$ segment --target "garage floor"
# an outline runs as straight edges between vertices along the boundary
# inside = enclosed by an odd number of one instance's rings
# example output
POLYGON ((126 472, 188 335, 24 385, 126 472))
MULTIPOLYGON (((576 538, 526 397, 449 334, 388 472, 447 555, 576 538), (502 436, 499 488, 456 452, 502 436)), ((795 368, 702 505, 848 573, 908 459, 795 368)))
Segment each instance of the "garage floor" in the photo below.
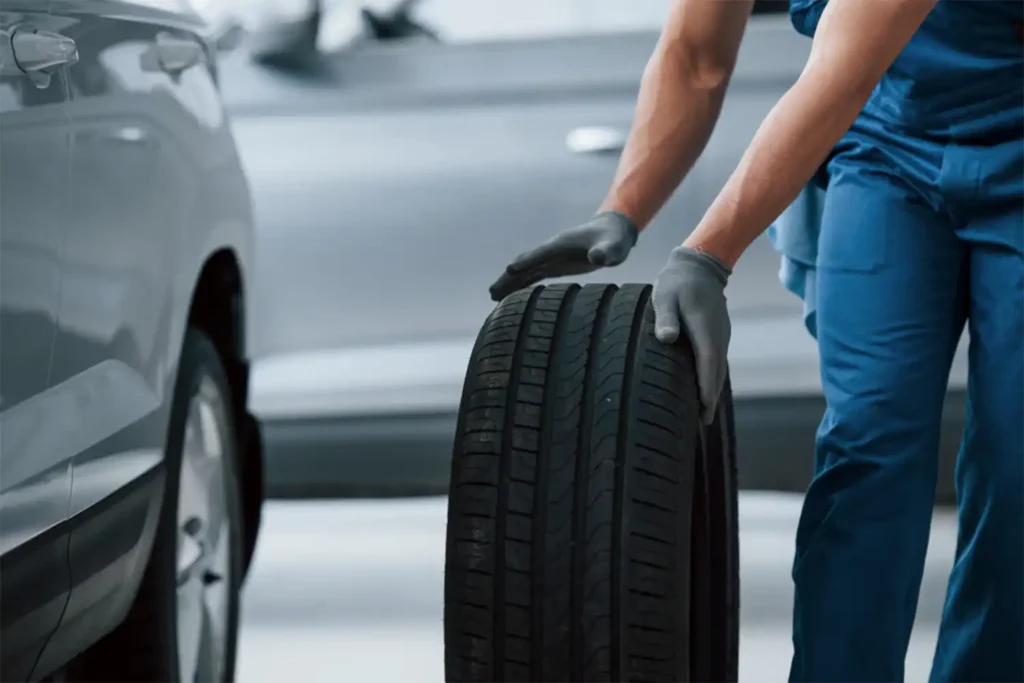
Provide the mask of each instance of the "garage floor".
MULTIPOLYGON (((443 682, 442 599, 445 516, 444 498, 388 501, 320 502, 271 502, 247 591, 237 680, 241 683, 278 683, 283 680, 332 683, 342 679, 369 683, 403 681, 431 683, 443 682)), ((796 496, 751 493, 741 495, 741 544, 743 627, 741 639, 741 682, 778 683, 786 679, 791 651, 789 636, 791 588, 789 569, 800 499, 796 496)), ((946 511, 936 515, 916 629, 907 660, 907 681, 926 681, 955 541, 955 517, 946 511)))

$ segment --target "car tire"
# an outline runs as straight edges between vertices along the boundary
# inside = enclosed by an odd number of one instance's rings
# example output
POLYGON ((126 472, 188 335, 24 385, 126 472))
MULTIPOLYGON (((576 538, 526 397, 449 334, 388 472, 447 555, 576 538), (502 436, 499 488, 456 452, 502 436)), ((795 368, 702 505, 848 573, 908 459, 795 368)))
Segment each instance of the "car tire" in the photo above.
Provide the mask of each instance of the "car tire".
POLYGON ((470 360, 457 424, 449 499, 444 597, 445 672, 447 681, 735 681, 738 630, 736 497, 729 396, 725 396, 719 421, 708 431, 701 429, 693 354, 686 342, 667 347, 654 340, 649 285, 555 285, 517 292, 502 301, 484 323, 470 360))
POLYGON ((194 681, 205 683, 227 683, 234 679, 238 626, 240 588, 243 576, 243 524, 237 450, 238 439, 232 411, 231 391, 222 363, 210 339, 198 329, 188 329, 183 345, 168 433, 164 498, 155 541, 138 593, 125 621, 68 667, 68 680, 124 683, 194 681))
POLYGON ((727 376, 715 421, 701 432, 702 438, 693 505, 694 514, 692 555, 691 594, 704 603, 691 611, 693 615, 707 615, 705 621, 695 620, 691 625, 691 681, 735 682, 739 675, 740 589, 738 506, 738 485, 734 415, 730 380, 727 376))

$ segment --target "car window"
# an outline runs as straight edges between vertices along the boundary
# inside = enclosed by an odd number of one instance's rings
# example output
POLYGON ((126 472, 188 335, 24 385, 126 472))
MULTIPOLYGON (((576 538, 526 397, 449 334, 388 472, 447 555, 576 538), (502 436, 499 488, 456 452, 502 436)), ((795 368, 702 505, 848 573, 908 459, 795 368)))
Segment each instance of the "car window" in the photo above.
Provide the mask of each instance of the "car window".
MULTIPOLYGON (((451 43, 522 39, 640 31, 659 31, 674 0, 419 0, 414 5, 411 18, 437 33, 442 41, 451 43)), ((755 14, 784 14, 788 7, 788 0, 756 0, 755 14)), ((377 0, 375 4, 386 5, 389 0, 377 0)))

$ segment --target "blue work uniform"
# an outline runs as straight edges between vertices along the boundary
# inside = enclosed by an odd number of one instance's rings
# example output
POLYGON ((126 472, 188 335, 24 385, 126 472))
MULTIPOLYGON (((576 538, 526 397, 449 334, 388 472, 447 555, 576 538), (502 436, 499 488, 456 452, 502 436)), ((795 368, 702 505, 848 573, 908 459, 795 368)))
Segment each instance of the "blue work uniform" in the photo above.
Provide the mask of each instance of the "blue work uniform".
MULTIPOLYGON (((940 419, 952 359, 966 323, 970 337, 967 420, 956 468, 959 536, 931 674, 931 681, 1024 681, 1024 42, 1021 35, 1024 5, 1020 0, 941 0, 873 92, 865 108, 806 191, 772 228, 772 239, 783 254, 782 282, 805 300, 807 327, 818 339, 826 412, 816 437, 815 474, 804 503, 796 540, 792 681, 900 681, 918 599, 935 496, 940 419)), ((799 32, 812 36, 827 0, 791 0, 790 17, 799 32)))

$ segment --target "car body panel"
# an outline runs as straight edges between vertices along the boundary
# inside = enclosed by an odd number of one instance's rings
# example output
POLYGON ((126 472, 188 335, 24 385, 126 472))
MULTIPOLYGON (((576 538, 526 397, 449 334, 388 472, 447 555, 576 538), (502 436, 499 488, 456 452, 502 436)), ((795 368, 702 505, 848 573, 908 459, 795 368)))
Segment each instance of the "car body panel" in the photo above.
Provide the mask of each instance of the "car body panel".
MULTIPOLYGON (((259 220, 261 304, 254 333, 260 356, 424 342, 470 343, 492 305, 485 290, 510 257, 588 215, 600 201, 615 169, 616 154, 576 155, 567 149, 567 137, 576 129, 598 127, 624 132, 629 128, 639 78, 657 35, 635 33, 458 45, 379 45, 338 56, 319 77, 286 80, 271 72, 223 66, 224 84, 246 168, 255 187, 259 220)), ((705 154, 624 265, 582 280, 650 281, 663 264, 665 252, 686 237, 731 169, 722 161, 737 158, 765 112, 798 74, 806 45, 790 40, 790 54, 766 48, 781 27, 776 21, 770 29, 751 32, 746 51, 771 57, 741 59, 720 124, 705 154)), ((800 305, 780 288, 762 286, 777 271, 777 258, 765 240, 758 241, 731 285, 735 323, 796 315, 800 305)))
MULTIPOLYGON (((335 453, 334 472, 365 460, 365 433, 382 434, 374 452, 388 449, 387 430, 367 427, 382 419, 427 424, 427 416, 456 413, 467 361, 481 323, 494 307, 486 291, 511 257, 590 215, 604 196, 618 161, 614 143, 606 153, 576 154, 570 149, 574 131, 621 138, 630 126, 639 80, 657 38, 656 17, 669 3, 546 2, 543 14, 517 3, 494 22, 502 1, 422 0, 425 20, 473 37, 473 22, 487 22, 494 39, 392 41, 357 45, 301 70, 269 67, 238 53, 221 67, 223 89, 255 197, 259 245, 251 335, 256 342, 251 406, 266 424, 269 487, 291 467, 299 467, 292 454, 304 448, 310 463, 335 453), (536 15, 553 24, 531 32, 521 25, 536 15), (591 27, 577 34, 562 29, 574 22, 591 27)), ((801 73, 811 45, 781 14, 752 16, 718 124, 701 158, 622 266, 571 279, 582 282, 652 282, 671 248, 683 241, 731 174, 765 115, 801 73)), ((764 235, 746 252, 731 278, 728 293, 733 332, 729 356, 735 400, 756 407, 777 399, 819 405, 821 394, 817 346, 803 325, 801 302, 778 282, 779 256, 764 235)), ((966 349, 962 344, 950 378, 953 391, 965 387, 966 349)), ((409 444, 405 428, 394 427, 396 453, 409 444)), ((750 457, 770 462, 784 454, 755 448, 750 457)), ((288 490, 297 490, 305 470, 288 479, 288 490)), ((798 460, 810 471, 810 447, 798 460)))
MULTIPOLYGON (((266 445, 266 495, 286 499, 384 497, 412 495, 442 495, 447 493, 451 467, 452 439, 458 417, 455 407, 439 412, 405 412, 280 417, 263 420, 262 429, 266 445)), ((825 407, 823 397, 810 395, 775 398, 748 398, 734 400, 738 449, 738 481, 741 489, 803 493, 813 474, 813 441, 825 407)), ((947 397, 940 427, 940 452, 937 503, 944 505, 956 503, 953 476, 963 426, 966 395, 962 390, 952 390, 947 397)))
MULTIPOLYGON (((260 358, 295 358, 341 368, 370 352, 410 367, 422 345, 470 348, 480 323, 492 307, 485 290, 511 256, 588 215, 600 201, 615 168, 616 155, 578 156, 566 149, 566 138, 574 129, 592 127, 628 131, 639 77, 657 34, 633 33, 458 45, 374 45, 335 57, 321 71, 297 76, 253 65, 240 54, 223 67, 224 86, 247 171, 257 191, 258 237, 262 248, 253 334, 260 358)), ((622 266, 575 279, 581 281, 651 281, 663 264, 666 252, 685 238, 728 177, 764 115, 799 74, 810 45, 780 17, 754 17, 751 22, 720 121, 700 161, 622 266)), ((816 346, 802 325, 800 301, 777 284, 778 258, 765 236, 751 246, 730 281, 729 300, 735 334, 730 356, 737 396, 807 395, 820 392, 816 346)), ((295 414, 305 396, 279 393, 272 381, 260 379, 255 397, 295 414)), ((328 371, 339 378, 338 401, 357 404, 358 379, 351 387, 341 372, 328 371)), ((462 364, 453 364, 446 382, 461 386, 462 364)), ((331 390, 319 383, 305 386, 313 401, 331 390)))
POLYGON ((214 63, 204 24, 183 3, 100 0, 54 0, 50 3, 54 26, 78 45, 79 59, 68 71, 71 164, 70 198, 61 263, 63 282, 49 379, 52 390, 68 397, 62 448, 73 464, 70 497, 64 509, 69 516, 71 591, 61 622, 40 658, 36 676, 58 668, 119 624, 132 604, 153 545, 163 496, 163 460, 178 360, 195 291, 205 264, 220 250, 231 251, 244 280, 252 259, 251 206, 248 190, 217 89, 214 63), (195 47, 194 58, 178 70, 167 67, 161 47, 167 37, 195 47))
POLYGON ((32 26, 40 30, 54 30, 43 1, 13 0, 0 5, 0 178, 3 188, 0 209, 0 459, 0 680, 25 680, 59 620, 69 595, 67 512, 71 486, 71 456, 60 448, 60 435, 67 427, 52 420, 53 411, 67 399, 48 387, 61 284, 61 252, 70 187, 69 174, 70 148, 66 82, 60 72, 37 86, 14 65, 9 38, 16 31, 32 26))

